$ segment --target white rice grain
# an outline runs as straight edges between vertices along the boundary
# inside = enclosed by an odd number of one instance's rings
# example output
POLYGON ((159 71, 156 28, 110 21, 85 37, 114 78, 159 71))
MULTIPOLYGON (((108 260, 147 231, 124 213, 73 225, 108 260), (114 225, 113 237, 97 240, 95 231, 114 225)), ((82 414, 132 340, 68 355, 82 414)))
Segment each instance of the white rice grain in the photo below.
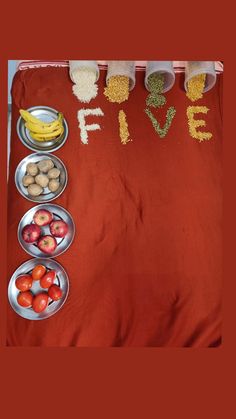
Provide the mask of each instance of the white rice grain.
POLYGON ((74 94, 78 99, 81 102, 85 103, 89 103, 91 99, 95 98, 97 95, 98 91, 98 87, 96 83, 96 73, 88 69, 79 69, 74 75, 74 79, 76 83, 73 85, 72 90, 74 94))

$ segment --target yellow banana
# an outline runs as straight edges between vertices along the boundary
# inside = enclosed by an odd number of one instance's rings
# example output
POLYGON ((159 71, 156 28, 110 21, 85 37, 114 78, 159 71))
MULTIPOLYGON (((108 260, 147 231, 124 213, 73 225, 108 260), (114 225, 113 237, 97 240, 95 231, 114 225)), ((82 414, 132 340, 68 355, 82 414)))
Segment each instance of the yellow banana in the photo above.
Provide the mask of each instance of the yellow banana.
POLYGON ((20 111, 19 111, 21 116, 26 122, 30 121, 31 123, 38 124, 43 122, 41 121, 37 118, 33 116, 30 112, 26 111, 27 110, 20 109, 20 111))
POLYGON ((43 134, 50 133, 56 129, 60 128, 63 125, 58 121, 60 120, 56 120, 49 126, 34 124, 30 123, 32 122, 27 122, 26 121, 25 126, 28 130, 33 132, 37 134, 43 134))
POLYGON ((47 127, 49 128, 53 126, 53 127, 59 123, 62 123, 63 119, 63 114, 59 112, 57 120, 47 123, 35 117, 29 112, 25 110, 21 109, 20 110, 20 114, 24 120, 28 123, 42 127, 42 126, 46 128, 47 127))
POLYGON ((63 123, 63 115, 60 111, 58 114, 58 121, 61 123, 63 123))
POLYGON ((48 141, 53 140, 64 132, 64 129, 62 125, 59 129, 52 131, 54 132, 43 134, 38 134, 30 131, 30 136, 37 141, 48 141))

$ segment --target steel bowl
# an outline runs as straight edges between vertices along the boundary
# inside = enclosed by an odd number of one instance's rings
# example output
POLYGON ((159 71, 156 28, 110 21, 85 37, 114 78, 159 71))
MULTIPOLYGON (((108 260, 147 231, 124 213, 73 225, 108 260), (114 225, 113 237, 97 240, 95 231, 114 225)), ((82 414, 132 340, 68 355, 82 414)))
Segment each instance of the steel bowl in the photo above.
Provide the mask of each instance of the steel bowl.
MULTIPOLYGON (((62 266, 57 262, 51 259, 42 259, 34 258, 24 263, 15 271, 10 280, 8 287, 8 296, 9 302, 14 311, 19 315, 24 318, 30 320, 41 320, 46 319, 52 316, 61 309, 65 302, 68 296, 69 290, 69 281, 68 276, 66 272, 62 266), (39 313, 34 312, 33 308, 25 308, 19 305, 17 301, 17 296, 20 291, 16 288, 15 283, 16 278, 20 275, 25 274, 30 274, 35 266, 40 264, 43 265, 49 270, 56 270, 56 278, 54 284, 58 285, 62 290, 63 294, 61 299, 57 301, 54 301, 49 298, 49 303, 47 308, 43 312, 39 313)), ((40 281, 34 281, 31 290, 33 293, 35 295, 42 291, 48 291, 40 287, 40 281)))
MULTIPOLYGON (((73 219, 69 213, 62 207, 57 205, 49 204, 41 204, 32 208, 27 212, 25 214, 20 221, 18 227, 18 240, 23 249, 29 254, 35 257, 44 258, 50 258, 59 256, 67 250, 71 244, 74 238, 75 232, 75 227, 73 219), (45 209, 49 211, 53 214, 55 220, 61 220, 65 221, 68 225, 68 232, 64 238, 59 238, 55 237, 57 242, 57 246, 54 252, 49 254, 44 253, 37 247, 37 243, 28 243, 24 241, 21 233, 25 225, 32 224, 33 222, 33 217, 34 213, 41 209, 45 209)), ((51 235, 50 230, 48 225, 41 227, 42 236, 47 235, 51 235)))
MULTIPOLYGON (((20 116, 17 122, 17 133, 22 143, 28 148, 32 150, 38 152, 36 151, 51 152, 57 150, 63 146, 68 136, 68 125, 64 117, 63 122, 64 132, 54 140, 40 142, 32 138, 29 131, 25 126, 25 120, 20 116)), ((50 107, 44 106, 35 106, 26 110, 34 116, 39 119, 47 123, 55 121, 58 117, 58 111, 50 107)))
POLYGON ((52 154, 48 155, 47 153, 33 153, 22 160, 19 164, 16 170, 15 175, 15 183, 17 188, 19 192, 22 196, 30 201, 40 203, 45 202, 49 202, 57 198, 62 194, 66 187, 68 179, 68 176, 66 168, 63 162, 59 158, 52 154), (48 187, 43 189, 43 193, 38 196, 31 196, 28 192, 27 187, 24 187, 22 183, 22 179, 26 174, 26 167, 28 163, 36 163, 45 159, 49 159, 53 161, 55 167, 59 169, 60 171, 59 181, 60 185, 56 192, 51 192, 48 187))

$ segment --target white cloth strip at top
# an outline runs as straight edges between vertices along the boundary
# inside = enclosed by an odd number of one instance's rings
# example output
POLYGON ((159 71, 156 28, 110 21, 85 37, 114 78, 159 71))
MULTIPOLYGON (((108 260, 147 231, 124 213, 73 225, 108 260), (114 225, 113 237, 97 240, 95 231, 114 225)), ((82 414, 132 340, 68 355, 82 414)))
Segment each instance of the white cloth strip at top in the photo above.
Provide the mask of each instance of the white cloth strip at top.
MULTIPOLYGON (((65 60, 58 61, 54 60, 54 61, 32 60, 20 60, 18 61, 17 62, 17 70, 23 70, 35 68, 46 67, 69 67, 69 61, 65 60)), ((176 73, 184 72, 185 70, 185 61, 173 61, 174 69, 176 73)), ((136 71, 143 71, 145 70, 147 61, 135 61, 136 65, 136 71)), ((215 61, 215 69, 217 74, 222 73, 224 68, 223 62, 219 61, 215 61)), ((99 61, 98 59, 97 63, 98 63, 100 69, 102 69, 106 70, 107 68, 107 61, 99 61)))

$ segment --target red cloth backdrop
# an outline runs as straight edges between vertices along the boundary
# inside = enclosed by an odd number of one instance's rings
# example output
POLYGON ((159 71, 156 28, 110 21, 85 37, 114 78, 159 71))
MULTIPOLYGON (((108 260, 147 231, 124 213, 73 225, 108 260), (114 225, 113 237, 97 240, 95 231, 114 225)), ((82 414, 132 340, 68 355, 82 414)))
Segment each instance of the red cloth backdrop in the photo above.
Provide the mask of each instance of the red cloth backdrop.
POLYGON ((166 95, 167 103, 164 108, 153 111, 159 121, 164 121, 167 107, 175 106, 177 112, 167 137, 160 140, 144 111, 147 92, 143 86, 144 72, 136 73, 136 85, 127 102, 121 105, 109 103, 103 94, 106 74, 103 70, 100 75, 98 96, 87 105, 81 104, 72 93, 72 87, 67 68, 42 68, 17 72, 13 83, 12 136, 9 183, 8 232, 8 267, 9 279, 17 267, 30 258, 19 245, 17 239, 17 228, 19 221, 26 211, 34 205, 19 194, 14 183, 15 170, 21 159, 32 153, 17 138, 16 125, 20 109, 38 105, 47 105, 63 112, 69 124, 69 137, 65 145, 55 153, 67 166, 69 178, 67 189, 54 203, 64 206, 73 216, 76 226, 76 237, 68 251, 56 259, 67 271, 70 281, 70 292, 67 302, 56 315, 44 321, 29 321, 20 317, 8 306, 7 345, 14 346, 190 346, 196 347, 217 345, 221 335, 221 286, 222 266, 221 231, 222 209, 222 116, 221 103, 223 75, 217 76, 216 86, 195 104, 207 106, 210 110, 207 115, 201 115, 207 122, 207 131, 212 132, 214 138, 201 144, 189 136, 186 112, 187 106, 193 105, 187 98, 183 89, 183 74, 177 75, 175 85, 166 95), (77 116, 78 109, 101 107, 105 117, 87 116, 87 123, 100 123, 101 131, 89 132, 89 145, 81 144, 77 116), (118 112, 121 108, 126 112, 132 142, 122 146, 119 137, 118 112))

